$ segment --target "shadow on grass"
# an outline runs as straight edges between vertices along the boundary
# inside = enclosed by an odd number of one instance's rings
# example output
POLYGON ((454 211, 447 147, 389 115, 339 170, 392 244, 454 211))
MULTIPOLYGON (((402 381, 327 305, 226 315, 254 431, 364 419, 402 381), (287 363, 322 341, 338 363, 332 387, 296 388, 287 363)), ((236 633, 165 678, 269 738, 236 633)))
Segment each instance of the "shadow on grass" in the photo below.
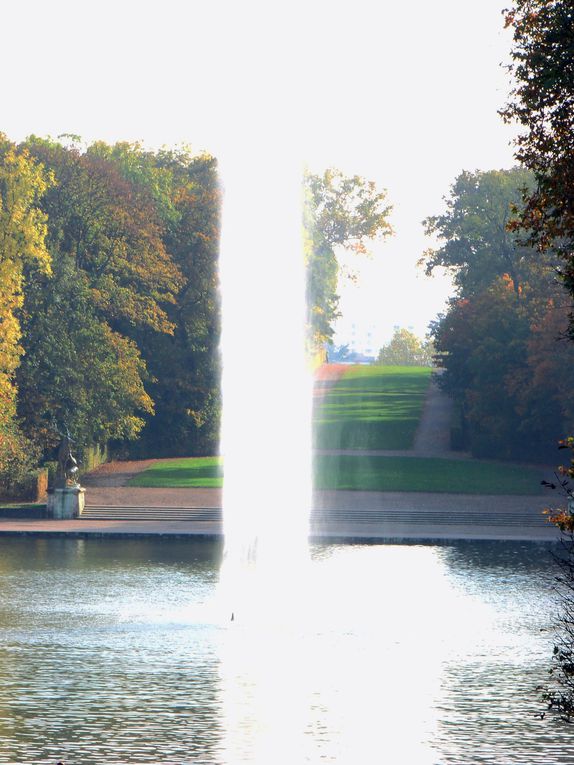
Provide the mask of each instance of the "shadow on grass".
POLYGON ((314 481, 315 489, 447 493, 485 495, 540 495, 544 493, 540 483, 542 475, 538 468, 481 461, 464 461, 435 458, 395 457, 340 455, 316 455, 314 461, 314 481))
POLYGON ((432 372, 430 368, 376 367, 352 367, 333 386, 316 405, 314 413, 314 444, 316 448, 337 449, 411 449, 422 411, 432 372))

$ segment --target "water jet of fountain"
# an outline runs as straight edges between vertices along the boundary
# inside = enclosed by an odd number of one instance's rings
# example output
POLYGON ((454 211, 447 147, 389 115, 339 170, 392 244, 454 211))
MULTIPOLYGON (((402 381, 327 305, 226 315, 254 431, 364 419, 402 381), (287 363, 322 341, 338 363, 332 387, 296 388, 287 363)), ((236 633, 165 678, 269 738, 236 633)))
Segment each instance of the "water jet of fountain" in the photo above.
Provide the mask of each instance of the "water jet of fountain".
POLYGON ((305 356, 305 282, 301 230, 301 176, 299 159, 283 147, 272 146, 259 135, 250 144, 222 158, 221 173, 224 190, 221 257, 223 309, 223 407, 222 448, 225 475, 223 492, 225 547, 220 586, 237 620, 264 610, 267 617, 288 618, 297 599, 295 583, 307 560, 311 476, 310 435, 311 379, 305 356))

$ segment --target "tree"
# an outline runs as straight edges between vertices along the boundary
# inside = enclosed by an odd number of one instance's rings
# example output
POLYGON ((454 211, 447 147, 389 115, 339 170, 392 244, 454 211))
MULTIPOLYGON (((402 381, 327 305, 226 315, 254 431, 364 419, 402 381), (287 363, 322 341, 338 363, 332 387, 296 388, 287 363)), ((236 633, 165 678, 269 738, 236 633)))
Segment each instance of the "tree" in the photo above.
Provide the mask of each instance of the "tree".
POLYGON ((568 326, 569 298, 559 284, 555 284, 553 290, 547 295, 539 298, 535 307, 535 314, 531 319, 526 351, 527 365, 521 374, 516 374, 509 382, 509 387, 516 398, 517 408, 524 429, 539 434, 540 441, 547 444, 546 453, 550 456, 557 440, 574 428, 574 347, 568 340, 567 334, 568 326))
POLYGON ((79 450, 94 443, 105 443, 111 439, 128 440, 136 438, 144 424, 143 415, 153 413, 153 403, 144 386, 148 378, 146 366, 134 341, 113 330, 99 315, 98 308, 93 301, 89 278, 68 259, 55 258, 52 278, 43 278, 37 273, 27 288, 23 328, 25 335, 26 354, 18 372, 18 410, 30 438, 47 453, 59 440, 54 424, 68 427, 79 450))
POLYGON ((219 425, 219 309, 218 286, 219 196, 216 161, 209 155, 194 156, 186 149, 148 152, 138 144, 97 142, 86 147, 74 136, 63 137, 65 142, 30 137, 18 148, 0 136, 0 439, 0 473, 13 475, 17 461, 23 466, 34 442, 47 456, 58 439, 54 425, 69 427, 79 450, 97 441, 134 441, 145 427, 144 453, 207 453, 216 448, 219 425))
POLYGON ((26 264, 33 264, 46 275, 51 271, 50 257, 45 246, 46 230, 46 216, 37 209, 37 202, 51 184, 51 177, 32 159, 27 151, 20 151, 0 133, 0 378, 0 485, 6 486, 18 479, 28 463, 33 450, 23 437, 16 420, 16 388, 14 378, 23 350, 21 343, 21 329, 18 312, 23 303, 24 271, 26 264))
POLYGON ((574 716, 574 513, 572 509, 574 501, 574 488, 571 483, 574 478, 574 438, 569 437, 560 442, 560 448, 570 451, 569 465, 560 467, 555 481, 543 481, 544 486, 552 490, 558 490, 567 503, 567 508, 549 509, 545 511, 549 518, 561 531, 561 554, 556 556, 560 575, 555 577, 555 588, 560 606, 556 619, 556 634, 550 671, 550 684, 539 687, 550 711, 556 712, 563 721, 571 723, 574 716))
POLYGON ((55 173, 56 183, 42 201, 48 224, 48 243, 54 264, 54 278, 49 281, 36 269, 31 269, 23 312, 26 356, 18 373, 19 411, 28 433, 47 450, 56 438, 50 429, 53 419, 66 422, 80 447, 97 440, 133 441, 141 432, 141 445, 131 450, 138 455, 210 453, 216 448, 219 426, 219 311, 217 266, 219 235, 219 192, 215 159, 207 156, 194 156, 187 150, 147 152, 138 144, 97 142, 82 150, 74 140, 69 147, 50 140, 28 139, 29 150, 55 173))
POLYGON ((393 231, 387 219, 392 208, 386 204, 386 191, 377 191, 374 183, 358 176, 345 176, 340 170, 328 169, 321 175, 306 172, 304 179, 304 248, 308 278, 309 334, 311 343, 315 348, 332 339, 334 322, 339 315, 337 288, 339 269, 336 249, 341 248, 366 254, 368 241, 389 236, 393 231))
POLYGON ((136 448, 140 454, 212 454, 218 445, 221 404, 219 340, 221 319, 218 268, 221 200, 216 160, 208 155, 193 156, 186 148, 175 151, 162 151, 154 160, 159 169, 170 174, 172 186, 172 212, 165 219, 165 244, 182 274, 182 285, 175 303, 167 307, 167 313, 175 328, 173 335, 153 333, 148 330, 141 333, 139 343, 147 358, 153 381, 149 388, 155 403, 155 416, 149 418, 140 443, 136 448))
POLYGON ((528 284, 523 286, 520 300, 516 299, 512 282, 506 275, 477 296, 453 300, 446 315, 433 328, 439 366, 445 370, 439 382, 458 404, 464 419, 464 427, 469 437, 468 445, 475 456, 546 462, 552 460, 557 439, 567 433, 574 424, 574 402, 571 392, 574 381, 574 350, 562 339, 567 325, 564 297, 560 285, 554 285, 554 291, 549 295, 542 294, 528 284))
POLYGON ((447 209, 445 214, 427 217, 423 223, 427 235, 437 237, 442 246, 426 250, 420 262, 425 265, 427 275, 431 275, 435 268, 441 267, 451 271, 459 297, 470 297, 489 287, 494 281, 506 273, 511 278, 515 292, 519 296, 521 284, 531 279, 533 270, 537 271, 536 278, 550 278, 552 271, 550 263, 542 263, 532 248, 521 244, 515 232, 508 230, 515 208, 521 201, 523 190, 532 186, 532 175, 521 168, 506 170, 473 173, 465 171, 458 176, 446 201, 447 209))
POLYGON ((507 171, 461 173, 452 187, 445 214, 427 218, 425 223, 427 234, 439 236, 440 247, 426 251, 423 257, 428 275, 438 266, 450 269, 459 295, 449 305, 447 313, 434 325, 432 333, 444 372, 439 382, 457 401, 462 418, 461 427, 468 434, 470 448, 475 455, 544 461, 551 458, 553 441, 565 433, 571 418, 569 401, 571 397, 562 384, 565 374, 556 374, 542 383, 541 370, 558 367, 560 353, 551 332, 558 331, 563 304, 555 274, 556 259, 550 251, 541 256, 534 247, 522 241, 512 222, 517 214, 522 192, 532 180, 531 172, 515 168, 507 171), (541 337, 550 345, 544 353, 541 337))
MULTIPOLYGON (((516 158, 535 174, 536 186, 525 198, 524 210, 515 226, 523 229, 531 243, 537 246, 541 253, 552 252, 558 256, 560 263, 559 273, 569 295, 569 337, 574 341, 574 315, 571 307, 574 287, 574 9, 571 2, 560 0, 515 0, 506 13, 506 26, 513 29, 514 37, 510 69, 516 84, 502 116, 508 122, 515 121, 525 129, 516 141, 516 158)), ((568 509, 557 513, 554 519, 566 535, 562 583, 562 611, 558 624, 558 641, 554 649, 554 685, 545 693, 550 707, 569 722, 574 714, 574 516, 572 510, 573 495, 568 483, 574 476, 572 463, 563 485, 569 498, 568 509)), ((562 442, 564 447, 573 449, 574 441, 571 437, 562 442)), ((568 363, 564 358, 561 375, 569 373, 568 363)))
POLYGON ((531 438, 520 437, 521 421, 516 409, 516 402, 507 384, 508 380, 526 365, 526 346, 529 329, 528 313, 524 300, 518 302, 515 297, 513 281, 504 276, 483 292, 473 297, 454 300, 446 316, 432 329, 439 362, 445 369, 439 383, 460 406, 470 437, 470 446, 475 456, 521 459, 526 456, 524 446, 530 445, 531 438))
POLYGON ((53 172, 56 182, 42 200, 42 208, 48 219, 48 246, 52 252, 69 259, 87 276, 93 300, 102 317, 126 332, 132 327, 145 325, 161 332, 173 332, 173 325, 167 317, 165 306, 174 302, 181 283, 181 274, 167 252, 162 239, 162 226, 151 193, 124 176, 113 159, 96 150, 81 153, 75 146, 68 148, 49 140, 31 138, 24 144, 34 157, 53 172))
POLYGON ((97 441, 135 438, 143 425, 142 414, 153 412, 153 404, 143 385, 148 378, 146 366, 132 337, 142 325, 162 334, 175 331, 164 307, 174 301, 181 275, 164 247, 161 226, 151 193, 123 176, 114 160, 90 149, 82 153, 75 143, 70 148, 53 141, 31 138, 21 147, 51 172, 54 180, 39 202, 46 225, 46 241, 54 268, 51 280, 33 263, 26 267, 27 286, 22 307, 24 362, 17 371, 18 411, 26 434, 47 453, 58 440, 53 423, 67 424, 80 450, 97 441))
MULTIPOLYGON (((525 129, 516 142, 516 159, 534 174, 536 184, 525 196, 525 206, 515 226, 527 231, 531 243, 536 245, 541 253, 552 251, 561 259, 561 276, 570 295, 574 295, 574 71, 573 61, 574 41, 574 9, 571 2, 560 0, 515 0, 506 13, 506 26, 513 29, 514 37, 510 69, 516 83, 507 106, 501 113, 506 122, 517 122, 525 129)), ((574 321, 571 317, 570 332, 574 335, 574 321)))
POLYGON ((390 342, 382 347, 379 352, 377 363, 384 365, 395 366, 431 366, 434 349, 431 340, 422 341, 415 334, 404 328, 397 328, 390 342))

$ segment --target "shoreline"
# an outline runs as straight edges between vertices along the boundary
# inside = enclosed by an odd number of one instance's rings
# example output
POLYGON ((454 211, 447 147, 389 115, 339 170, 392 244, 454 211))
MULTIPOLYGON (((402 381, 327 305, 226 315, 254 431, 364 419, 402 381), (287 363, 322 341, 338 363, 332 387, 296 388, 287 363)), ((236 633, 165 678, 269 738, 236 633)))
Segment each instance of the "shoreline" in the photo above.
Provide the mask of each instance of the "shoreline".
MULTIPOLYGON (((309 538, 311 544, 354 544, 361 543, 378 544, 437 543, 461 540, 544 542, 560 542, 560 531, 550 524, 528 527, 511 525, 445 524, 420 521, 416 523, 360 523, 349 521, 333 521, 313 524, 309 538)), ((7 520, 0 520, 0 537, 24 537, 94 539, 110 538, 125 539, 151 538, 164 539, 189 539, 224 540, 222 523, 210 521, 164 521, 56 520, 7 520)))
MULTIPOLYGON (((543 513, 551 498, 538 495, 479 495, 412 492, 387 492, 332 490, 316 490, 311 497, 310 541, 323 544, 358 543, 383 544, 461 540, 492 540, 550 542, 560 540, 560 532, 543 513)), ((41 509, 0 512, 0 536, 21 536, 85 538, 122 538, 223 539, 222 493, 220 489, 150 489, 106 486, 89 488, 84 516, 80 519, 58 520, 47 518, 41 509)), ((269 514, 274 512, 273 496, 268 498, 269 514)), ((254 500, 258 493, 254 487, 254 500)))

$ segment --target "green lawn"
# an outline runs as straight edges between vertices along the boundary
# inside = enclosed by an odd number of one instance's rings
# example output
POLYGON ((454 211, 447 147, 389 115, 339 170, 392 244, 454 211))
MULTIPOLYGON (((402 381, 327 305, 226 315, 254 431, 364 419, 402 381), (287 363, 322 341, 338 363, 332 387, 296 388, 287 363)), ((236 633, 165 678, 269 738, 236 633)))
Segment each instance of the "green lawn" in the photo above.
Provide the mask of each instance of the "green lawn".
MULTIPOLYGON (((314 417, 315 447, 325 449, 368 450, 384 449, 405 450, 412 448, 431 374, 430 368, 401 367, 352 366, 315 407, 314 417)), ((316 455, 314 463, 315 487, 319 489, 339 489, 377 491, 430 492, 476 494, 541 494, 541 472, 533 468, 494 462, 382 456, 374 457, 358 455, 316 455)), ((135 476, 130 482, 132 486, 185 488, 192 487, 221 488, 223 481, 223 469, 221 457, 205 457, 159 461, 149 469, 135 476)), ((255 454, 253 475, 254 491, 257 486, 257 459, 255 454)))
POLYGON ((22 502, 7 500, 0 500, 0 510, 21 511, 36 510, 44 508, 47 504, 44 502, 33 503, 31 502, 22 502))
MULTIPOLYGON (((318 455, 314 460, 315 488, 320 489, 337 489, 379 491, 427 492, 473 494, 543 494, 540 482, 542 475, 536 468, 482 461, 461 461, 444 459, 393 457, 369 457, 357 455, 318 455)), ((139 474, 130 481, 131 486, 164 488, 221 487, 223 482, 221 458, 216 457, 168 460, 159 462, 146 471, 139 474)), ((255 471, 254 478, 254 491, 257 486, 257 475, 255 471)))
POLYGON ((381 491, 516 495, 545 493, 539 482, 544 477, 539 469, 486 461, 463 461, 434 458, 383 457, 332 455, 317 455, 314 462, 315 489, 326 489, 381 491))
POLYGON ((326 394, 322 401, 314 409, 314 443, 317 449, 343 449, 372 450, 379 449, 404 450, 412 448, 416 429, 419 421, 432 370, 425 367, 403 367, 351 366, 326 394))
POLYGON ((157 462, 145 471, 134 476, 129 482, 130 486, 157 488, 216 488, 222 486, 222 460, 218 457, 204 457, 200 458, 182 458, 157 462))

